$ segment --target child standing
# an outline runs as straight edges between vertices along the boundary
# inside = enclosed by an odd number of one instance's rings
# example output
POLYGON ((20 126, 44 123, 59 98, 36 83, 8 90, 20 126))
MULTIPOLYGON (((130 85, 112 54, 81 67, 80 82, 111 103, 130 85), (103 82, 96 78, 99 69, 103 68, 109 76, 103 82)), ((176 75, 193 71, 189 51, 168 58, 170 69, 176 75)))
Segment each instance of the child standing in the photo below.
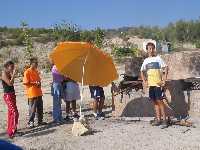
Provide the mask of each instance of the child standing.
POLYGON ((7 61, 4 65, 4 69, 2 73, 2 84, 4 92, 4 100, 7 105, 8 109, 8 116, 7 129, 7 133, 10 138, 12 138, 16 132, 17 130, 18 119, 19 115, 16 103, 16 98, 14 86, 14 82, 16 71, 16 69, 13 62, 11 61, 7 61))
POLYGON ((91 95, 91 97, 93 100, 93 112, 94 110, 93 114, 97 121, 98 120, 100 120, 98 119, 103 120, 105 118, 105 114, 102 111, 104 104, 105 97, 103 88, 99 86, 89 86, 90 91, 91 95))
POLYGON ((23 84, 24 84, 26 88, 27 98, 28 96, 29 114, 29 119, 28 124, 29 128, 33 128, 34 126, 34 122, 35 114, 37 111, 38 122, 38 126, 42 125, 46 125, 48 123, 43 122, 43 103, 42 96, 41 83, 41 79, 39 73, 37 69, 38 65, 38 61, 37 58, 31 58, 30 61, 30 68, 27 69, 24 73, 23 84))
POLYGON ((66 103, 66 118, 64 119, 68 120, 71 118, 69 117, 70 111, 70 103, 72 106, 72 115, 73 119, 78 119, 79 117, 78 113, 76 111, 76 100, 80 99, 81 98, 80 95, 80 91, 78 83, 69 78, 65 78, 63 86, 64 92, 64 100, 66 103))
POLYGON ((167 78, 167 73, 163 74, 164 73, 161 71, 165 70, 164 72, 167 72, 167 67, 163 60, 158 56, 156 56, 156 54, 155 45, 152 43, 148 43, 146 47, 148 54, 148 58, 145 59, 141 67, 141 77, 143 81, 143 89, 147 89, 145 88, 149 87, 149 97, 150 99, 153 103, 156 115, 156 119, 154 123, 151 125, 157 126, 161 125, 161 128, 166 128, 168 125, 166 119, 165 106, 163 102, 162 93, 162 86, 164 86, 167 78), (160 119, 162 118, 163 120, 160 119), (145 75, 146 73, 146 77, 145 75))

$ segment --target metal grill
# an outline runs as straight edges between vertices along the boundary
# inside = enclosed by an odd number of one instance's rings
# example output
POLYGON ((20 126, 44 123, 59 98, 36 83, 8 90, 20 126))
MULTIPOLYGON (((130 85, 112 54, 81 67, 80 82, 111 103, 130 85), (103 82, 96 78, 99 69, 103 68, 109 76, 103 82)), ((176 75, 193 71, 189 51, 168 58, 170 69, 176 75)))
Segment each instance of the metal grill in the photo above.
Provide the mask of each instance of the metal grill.
POLYGON ((189 79, 184 79, 183 82, 183 90, 187 91, 186 90, 188 91, 195 90, 200 90, 200 78, 187 78, 189 79))

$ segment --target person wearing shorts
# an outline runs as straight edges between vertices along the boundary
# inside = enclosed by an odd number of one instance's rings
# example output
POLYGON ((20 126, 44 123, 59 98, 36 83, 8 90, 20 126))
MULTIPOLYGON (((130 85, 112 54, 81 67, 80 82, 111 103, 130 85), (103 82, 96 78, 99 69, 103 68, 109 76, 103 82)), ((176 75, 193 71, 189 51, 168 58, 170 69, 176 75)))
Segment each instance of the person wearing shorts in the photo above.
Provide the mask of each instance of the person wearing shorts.
POLYGON ((155 121, 152 125, 157 126, 161 125, 161 128, 165 128, 168 126, 167 123, 166 119, 165 106, 163 100, 163 93, 162 88, 165 84, 165 82, 167 78, 167 73, 164 74, 163 72, 167 72, 167 67, 163 60, 162 60, 160 56, 156 56, 155 49, 155 45, 152 43, 148 43, 146 47, 148 54, 148 58, 145 59, 141 67, 141 77, 143 81, 143 87, 144 91, 148 86, 149 88, 149 97, 150 99, 153 103, 156 116, 156 120, 155 121))
POLYGON ((91 95, 91 97, 93 100, 93 111, 94 111, 93 113, 94 117, 98 120, 103 119, 105 118, 105 114, 102 111, 104 104, 105 97, 103 88, 99 86, 89 86, 90 91, 91 95))
POLYGON ((70 103, 72 106, 72 118, 74 119, 78 119, 79 117, 79 116, 76 110, 76 101, 81 98, 80 95, 80 91, 78 83, 69 78, 65 78, 63 85, 64 99, 64 100, 66 104, 66 115, 65 120, 67 120, 71 119, 70 116, 70 103))

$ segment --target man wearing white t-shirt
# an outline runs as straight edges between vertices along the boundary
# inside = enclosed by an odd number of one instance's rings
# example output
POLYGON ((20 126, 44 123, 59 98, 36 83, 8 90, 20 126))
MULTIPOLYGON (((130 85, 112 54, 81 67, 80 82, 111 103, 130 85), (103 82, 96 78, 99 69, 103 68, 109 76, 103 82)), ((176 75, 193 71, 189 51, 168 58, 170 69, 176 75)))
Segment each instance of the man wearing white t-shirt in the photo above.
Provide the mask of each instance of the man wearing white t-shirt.
POLYGON ((156 56, 155 47, 155 46, 152 42, 148 43, 146 47, 148 54, 148 58, 145 59, 141 67, 141 77, 143 81, 143 87, 144 91, 148 86, 149 88, 149 97, 152 102, 153 102, 156 115, 156 119, 152 124, 152 125, 157 126, 161 125, 161 128, 165 128, 168 126, 167 123, 166 119, 165 106, 163 102, 162 93, 162 86, 164 86, 167 78, 167 67, 163 60, 158 56, 156 56), (164 71, 165 73, 165 74, 163 73, 164 71), (162 118, 163 120, 160 119, 162 118), (145 75, 146 73, 146 77, 145 75))

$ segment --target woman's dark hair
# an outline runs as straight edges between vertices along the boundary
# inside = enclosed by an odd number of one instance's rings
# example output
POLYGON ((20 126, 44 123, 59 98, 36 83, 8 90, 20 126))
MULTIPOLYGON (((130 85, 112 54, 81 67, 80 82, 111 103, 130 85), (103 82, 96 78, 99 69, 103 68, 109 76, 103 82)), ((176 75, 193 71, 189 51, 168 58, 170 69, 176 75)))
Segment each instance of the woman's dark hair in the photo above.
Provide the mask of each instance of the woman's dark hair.
POLYGON ((7 60, 4 64, 4 68, 6 68, 11 65, 14 65, 14 62, 10 60, 8 62, 7 60))
POLYGON ((155 44, 151 42, 148 42, 146 46, 146 51, 148 47, 148 46, 152 46, 154 50, 155 48, 155 44))

